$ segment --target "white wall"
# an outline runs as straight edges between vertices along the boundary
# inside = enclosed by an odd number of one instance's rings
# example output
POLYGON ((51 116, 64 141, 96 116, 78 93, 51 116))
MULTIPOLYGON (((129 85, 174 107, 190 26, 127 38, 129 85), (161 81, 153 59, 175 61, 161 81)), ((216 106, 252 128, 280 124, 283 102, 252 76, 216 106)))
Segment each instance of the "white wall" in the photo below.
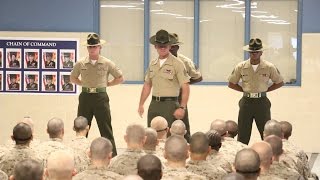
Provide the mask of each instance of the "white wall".
MULTIPOLYGON (((286 120, 292 123, 294 127, 292 141, 303 148, 308 152, 320 152, 320 145, 311 139, 319 137, 320 117, 319 113, 320 101, 319 90, 320 86, 316 83, 320 81, 320 58, 318 54, 318 47, 320 47, 320 34, 303 34, 303 42, 302 87, 285 87, 270 93, 268 95, 272 103, 272 118, 279 120, 286 120)), ((4 143, 11 135, 14 124, 25 115, 31 116, 35 122, 35 132, 37 137, 44 140, 48 137, 45 132, 46 126, 46 122, 52 117, 56 116, 65 120, 65 139, 69 140, 74 134, 72 130, 72 123, 76 115, 78 100, 77 95, 67 96, 45 95, 22 95, 0 94, 0 111, 1 117, 0 144, 4 143)), ((225 86, 201 86, 195 85, 191 87, 191 94, 189 104, 190 120, 192 132, 207 130, 211 121, 217 118, 224 119, 237 119, 238 109, 237 101, 241 98, 241 94, 230 89, 225 86)), ((143 119, 138 116, 137 111, 138 103, 142 85, 121 85, 108 88, 108 93, 111 99, 110 103, 113 121, 113 125, 115 137, 118 148, 125 147, 123 136, 127 124, 134 122, 146 125, 146 113, 143 119)), ((0 32, 0 36, 23 37, 33 36, 44 37, 51 37, 54 35, 61 37, 68 37, 84 39, 88 33, 36 33, 0 32)), ((92 138, 99 136, 98 129, 94 122, 89 137, 92 138)), ((259 137, 255 125, 251 142, 258 140, 259 137)), ((82 47, 80 55, 85 55, 85 48, 82 47)), ((147 111, 149 100, 145 105, 145 110, 147 111)))

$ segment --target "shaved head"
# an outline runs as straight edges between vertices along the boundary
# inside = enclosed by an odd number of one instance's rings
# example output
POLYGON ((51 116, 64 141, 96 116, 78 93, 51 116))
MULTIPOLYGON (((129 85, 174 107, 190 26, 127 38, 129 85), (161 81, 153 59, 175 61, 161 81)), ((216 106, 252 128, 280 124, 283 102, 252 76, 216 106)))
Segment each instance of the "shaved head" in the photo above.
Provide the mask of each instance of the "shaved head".
POLYGON ((34 129, 34 123, 31 117, 27 116, 26 116, 19 122, 21 122, 28 124, 31 128, 33 133, 34 129))
POLYGON ((69 151, 65 151, 59 150, 61 151, 56 151, 51 153, 48 158, 47 161, 47 171, 46 173, 49 179, 72 179, 72 177, 75 173, 74 165, 74 157, 69 151))
POLYGON ((236 122, 231 120, 227 120, 229 121, 226 121, 226 129, 227 131, 229 136, 233 138, 238 134, 238 126, 236 122))
POLYGON ((88 122, 87 118, 83 117, 84 116, 80 116, 76 118, 75 118, 74 122, 74 126, 73 127, 76 132, 80 132, 81 131, 86 130, 87 126, 88 126, 88 122))
POLYGON ((272 160, 273 154, 271 146, 267 142, 263 142, 263 141, 261 142, 257 142, 252 145, 251 149, 252 149, 258 153, 261 163, 261 165, 259 166, 269 169, 270 165, 272 164, 272 160))
POLYGON ((196 132, 191 136, 190 143, 190 152, 192 153, 199 154, 203 154, 208 153, 209 143, 208 137, 204 133, 200 132, 196 132))
POLYGON ((246 177, 254 177, 259 175, 260 167, 260 159, 258 153, 251 149, 247 148, 240 150, 236 155, 235 160, 235 164, 234 164, 236 171, 246 177))
POLYGON ((209 147, 210 145, 212 150, 213 149, 217 151, 219 151, 220 148, 222 144, 221 141, 221 136, 218 132, 214 130, 211 130, 206 133, 206 134, 208 138, 209 142, 209 147))
POLYGON ((210 130, 215 130, 222 136, 224 136, 226 133, 226 125, 225 121, 218 119, 215 120, 211 123, 210 130))
POLYGON ((144 156, 140 158, 137 164, 138 174, 140 176, 144 179, 160 180, 162 177, 162 166, 161 162, 159 158, 153 155, 144 155, 144 156))
POLYGON ((283 146, 282 139, 277 136, 273 135, 269 135, 271 136, 267 136, 264 140, 266 142, 270 144, 273 152, 273 155, 277 157, 281 155, 283 152, 283 146))
POLYGON ((12 138, 16 143, 17 144, 25 144, 29 143, 32 139, 32 131, 31 127, 27 124, 22 122, 19 122, 13 129, 13 133, 12 138))
POLYGON ((292 134, 292 124, 286 121, 281 121, 280 123, 284 138, 286 139, 290 139, 289 138, 292 134))
POLYGON ((41 180, 43 179, 44 171, 43 165, 39 162, 35 160, 30 159, 26 159, 19 162, 15 165, 13 175, 15 180, 41 180))
POLYGON ((127 125, 126 133, 127 143, 132 144, 139 144, 143 143, 143 142, 145 139, 145 129, 142 125, 136 124, 132 124, 128 126, 127 125))
POLYGON ((155 130, 152 128, 146 128, 145 130, 146 140, 144 146, 143 146, 145 150, 155 150, 158 143, 157 134, 156 130, 155 130))
POLYGON ((172 124, 170 129, 170 133, 173 135, 177 135, 184 136, 186 132, 186 127, 183 121, 181 120, 175 120, 172 124))
POLYGON ((281 138, 283 137, 281 126, 279 122, 275 120, 270 120, 268 121, 267 121, 264 127, 264 129, 263 136, 266 137, 271 135, 275 135, 281 138))
POLYGON ((169 161, 181 162, 186 160, 188 157, 188 146, 186 141, 182 136, 172 135, 166 140, 165 145, 165 150, 164 148, 165 154, 165 158, 169 161))
POLYGON ((90 157, 93 161, 96 160, 104 160, 109 157, 109 156, 112 151, 113 145, 112 147, 111 141, 103 137, 99 137, 99 138, 94 139, 91 144, 90 149, 90 157))
POLYGON ((63 134, 64 128, 64 124, 62 119, 58 118, 55 117, 55 118, 50 119, 47 124, 47 131, 51 139, 52 138, 59 138, 60 135, 63 134))
POLYGON ((165 129, 168 128, 168 124, 166 119, 160 116, 157 116, 153 118, 151 122, 151 128, 155 129, 156 131, 160 131, 165 129))

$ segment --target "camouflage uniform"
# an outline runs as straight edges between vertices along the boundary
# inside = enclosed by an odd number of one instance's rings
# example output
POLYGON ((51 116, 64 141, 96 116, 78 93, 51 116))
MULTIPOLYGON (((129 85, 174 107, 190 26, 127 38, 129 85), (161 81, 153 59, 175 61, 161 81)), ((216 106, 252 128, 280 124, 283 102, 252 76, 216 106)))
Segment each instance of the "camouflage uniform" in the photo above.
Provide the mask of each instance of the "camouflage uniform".
POLYGON ((238 141, 233 138, 229 137, 223 137, 222 145, 220 149, 219 148, 219 152, 225 155, 225 159, 227 159, 230 164, 234 163, 235 157, 238 151, 242 150, 242 149, 247 147, 248 146, 238 141))
POLYGON ((0 169, 5 172, 8 176, 11 176, 13 173, 14 168, 15 164, 23 160, 28 159, 33 159, 38 161, 41 163, 42 163, 42 159, 38 156, 36 152, 27 145, 15 145, 14 148, 10 149, 9 152, 11 153, 7 153, 4 155, 3 156, 0 161, 0 169))
MULTIPOLYGON (((234 163, 230 163, 226 158, 225 155, 220 153, 220 152, 211 151, 211 152, 207 157, 207 161, 212 165, 215 167, 220 167, 226 171, 227 173, 231 173, 232 171, 232 164, 234 163)), ((234 159, 233 160, 234 162, 234 159)))
POLYGON ((305 177, 312 177, 311 169, 310 168, 308 162, 308 157, 304 151, 300 149, 289 141, 285 139, 283 139, 283 147, 284 153, 287 157, 288 156, 294 160, 296 164, 298 172, 305 177))
POLYGON ((269 171, 264 174, 261 174, 260 177, 263 178, 265 176, 273 177, 272 176, 284 179, 293 180, 302 180, 303 178, 296 170, 289 168, 284 164, 280 162, 276 161, 273 161, 272 165, 270 167, 269 171))
POLYGON ((87 151, 90 147, 90 141, 84 136, 77 136, 77 137, 73 139, 69 144, 68 142, 68 147, 71 147, 73 150, 74 151, 75 161, 77 172, 81 172, 87 169, 89 164, 90 164, 90 160, 88 156, 87 155, 87 151))
POLYGON ((89 180, 87 179, 94 180, 119 180, 123 178, 124 177, 111 171, 109 171, 107 167, 98 167, 90 166, 88 169, 76 175, 73 179, 74 180, 89 180))
POLYGON ((109 167, 110 171, 112 171, 121 175, 125 175, 137 174, 137 163, 140 158, 145 155, 144 151, 140 150, 135 150, 127 149, 124 153, 119 155, 112 159, 111 163, 109 167))
POLYGON ((89 140, 84 136, 79 136, 75 137, 69 144, 68 142, 68 146, 75 150, 79 150, 85 152, 89 149, 91 144, 89 140))
POLYGON ((159 143, 156 148, 157 153, 163 154, 164 152, 164 148, 166 140, 167 139, 158 139, 159 141, 159 143))
POLYGON ((145 153, 148 154, 157 156, 160 160, 162 164, 167 161, 165 159, 163 153, 164 152, 160 152, 155 150, 156 151, 150 150, 144 150, 145 153))
POLYGON ((188 160, 186 167, 188 171, 193 173, 207 177, 208 180, 219 180, 227 174, 227 172, 220 167, 215 167, 209 163, 210 162, 204 160, 200 161, 196 161, 190 160, 189 162, 188 160))
MULTIPOLYGON (((35 147, 36 147, 40 144, 40 140, 38 139, 32 139, 32 140, 29 145, 30 148, 35 149, 35 147)), ((9 148, 13 148, 15 145, 16 144, 15 141, 12 140, 8 140, 5 145, 5 147, 9 148)))
POLYGON ((62 143, 62 139, 56 138, 51 138, 50 140, 42 143, 37 147, 37 150, 40 155, 43 158, 44 162, 44 167, 46 167, 47 162, 47 159, 51 153, 59 150, 63 150, 68 151, 74 155, 75 164, 75 168, 76 168, 78 172, 80 172, 84 170, 88 167, 89 160, 86 158, 82 158, 83 156, 83 154, 79 153, 74 153, 73 149, 72 149, 68 147, 62 143))
POLYGON ((172 168, 165 166, 164 170, 162 180, 167 180, 171 179, 176 180, 204 180, 207 179, 203 176, 200 176, 196 174, 190 172, 185 168, 172 168))
POLYGON ((8 180, 8 177, 6 173, 0 170, 0 180, 8 180))

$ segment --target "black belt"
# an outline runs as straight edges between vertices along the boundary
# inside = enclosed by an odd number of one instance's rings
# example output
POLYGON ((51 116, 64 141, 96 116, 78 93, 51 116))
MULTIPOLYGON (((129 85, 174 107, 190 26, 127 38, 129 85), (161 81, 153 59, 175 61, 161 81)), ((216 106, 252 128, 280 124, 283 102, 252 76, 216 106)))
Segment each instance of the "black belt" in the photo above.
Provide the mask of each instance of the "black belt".
POLYGON ((244 92, 243 95, 244 97, 253 98, 257 98, 266 97, 267 96, 266 92, 256 93, 252 93, 244 92))
POLYGON ((166 97, 152 96, 152 100, 161 101, 178 101, 178 97, 166 97))
POLYGON ((106 87, 94 88, 92 88, 82 87, 82 92, 91 93, 107 92, 106 91, 106 87))

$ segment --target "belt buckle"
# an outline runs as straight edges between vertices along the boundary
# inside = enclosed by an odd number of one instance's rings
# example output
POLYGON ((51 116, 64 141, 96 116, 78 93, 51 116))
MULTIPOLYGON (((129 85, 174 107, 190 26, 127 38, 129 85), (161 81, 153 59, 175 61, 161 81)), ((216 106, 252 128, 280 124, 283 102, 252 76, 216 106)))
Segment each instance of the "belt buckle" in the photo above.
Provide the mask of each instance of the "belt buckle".
POLYGON ((160 96, 156 96, 156 101, 159 102, 161 98, 160 96))
POLYGON ((250 93, 250 98, 260 98, 261 97, 261 93, 250 93))
POLYGON ((88 88, 90 94, 91 93, 97 93, 97 88, 88 88))

